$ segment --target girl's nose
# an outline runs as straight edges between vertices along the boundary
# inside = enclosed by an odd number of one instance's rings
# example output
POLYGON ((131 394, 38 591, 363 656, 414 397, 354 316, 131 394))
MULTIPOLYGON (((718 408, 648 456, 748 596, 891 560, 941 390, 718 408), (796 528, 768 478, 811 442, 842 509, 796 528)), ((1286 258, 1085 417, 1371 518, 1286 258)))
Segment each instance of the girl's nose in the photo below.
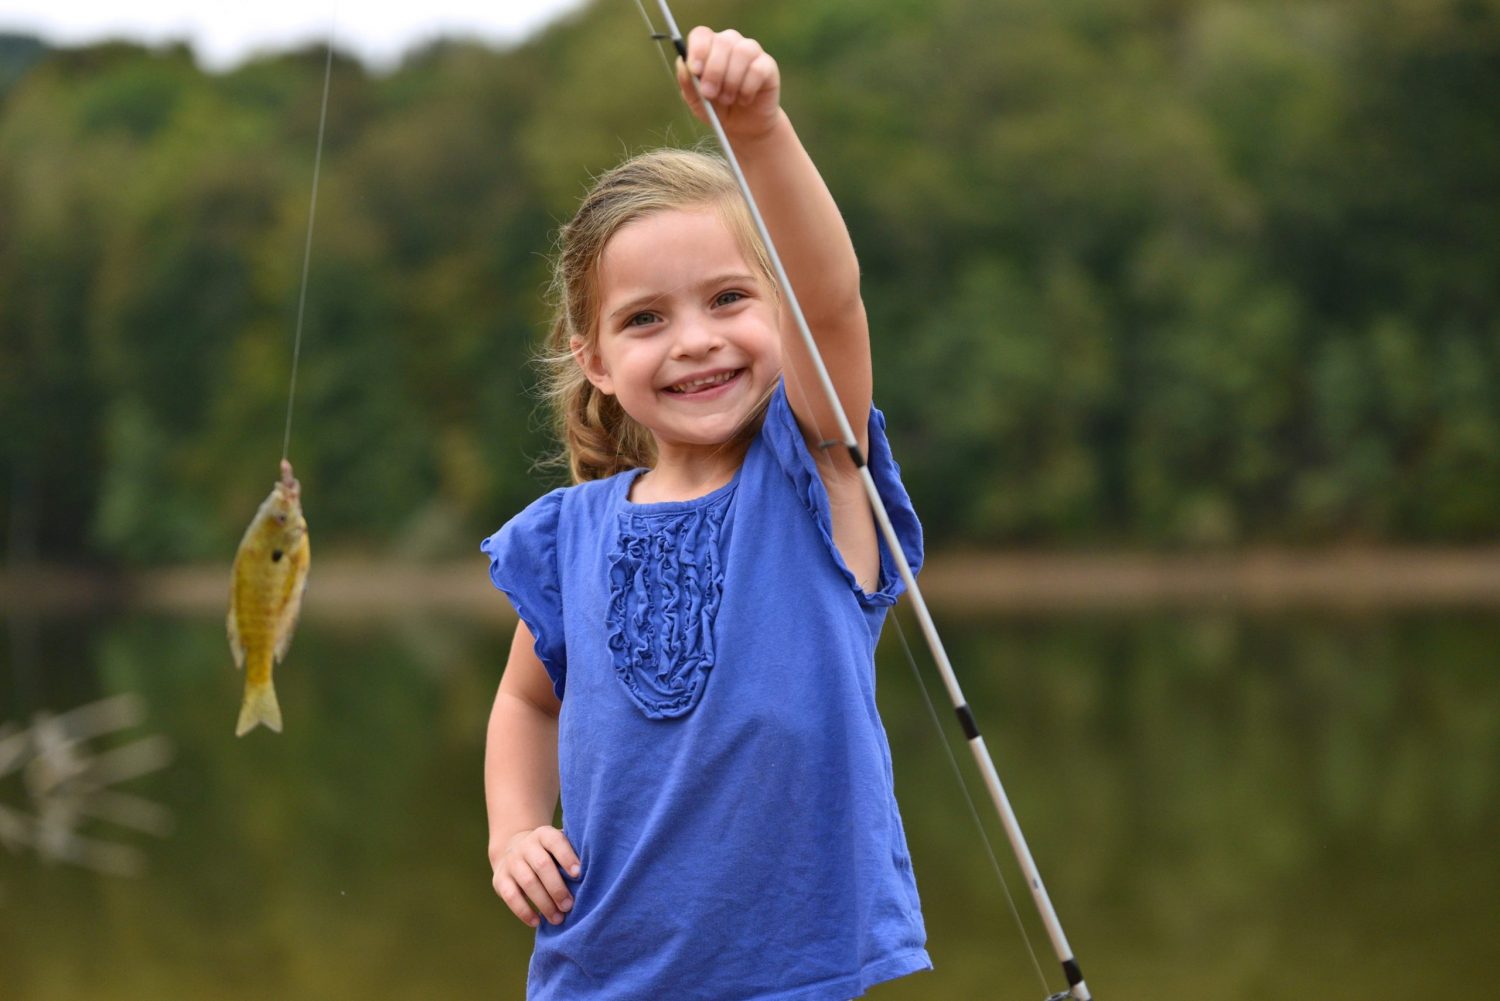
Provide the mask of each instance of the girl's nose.
POLYGON ((708 353, 722 345, 722 337, 716 332, 711 324, 695 320, 679 324, 673 346, 674 355, 681 357, 696 357, 708 353))

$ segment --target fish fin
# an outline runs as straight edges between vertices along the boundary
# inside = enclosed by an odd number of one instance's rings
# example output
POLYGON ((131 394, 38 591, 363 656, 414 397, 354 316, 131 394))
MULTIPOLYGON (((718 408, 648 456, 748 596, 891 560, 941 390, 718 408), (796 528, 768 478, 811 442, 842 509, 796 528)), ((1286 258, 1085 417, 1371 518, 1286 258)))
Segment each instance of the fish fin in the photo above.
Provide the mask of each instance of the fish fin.
POLYGON ((282 661, 289 648, 300 614, 300 608, 307 581, 307 573, 310 561, 310 543, 305 532, 296 546, 288 556, 289 568, 275 635, 274 654, 277 664, 282 661))
POLYGON ((282 717, 273 685, 268 682, 262 685, 247 685, 236 728, 236 736, 242 736, 259 725, 264 725, 276 733, 282 732, 282 717))
POLYGON ((226 622, 228 640, 235 664, 236 669, 243 669, 245 654, 244 648, 240 637, 237 623, 236 604, 233 593, 231 591, 231 600, 226 622))

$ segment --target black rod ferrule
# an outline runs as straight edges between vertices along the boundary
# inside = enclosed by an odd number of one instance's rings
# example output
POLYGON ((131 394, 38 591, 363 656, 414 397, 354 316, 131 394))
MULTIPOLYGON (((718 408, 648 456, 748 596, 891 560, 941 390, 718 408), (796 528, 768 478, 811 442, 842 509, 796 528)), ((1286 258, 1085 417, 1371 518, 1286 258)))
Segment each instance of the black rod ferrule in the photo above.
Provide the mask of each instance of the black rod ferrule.
POLYGON ((961 726, 968 740, 972 741, 980 736, 979 728, 967 703, 954 707, 961 726))
POLYGON ((1078 963, 1074 959, 1070 958, 1062 963, 1063 970, 1066 978, 1071 986, 1075 986, 1083 982, 1083 976, 1078 963))

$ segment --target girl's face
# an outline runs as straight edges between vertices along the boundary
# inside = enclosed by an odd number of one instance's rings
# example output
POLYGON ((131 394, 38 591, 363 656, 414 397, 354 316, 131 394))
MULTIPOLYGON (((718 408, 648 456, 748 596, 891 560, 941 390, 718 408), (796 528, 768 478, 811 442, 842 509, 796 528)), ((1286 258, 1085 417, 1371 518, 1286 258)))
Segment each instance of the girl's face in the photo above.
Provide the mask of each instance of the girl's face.
POLYGON ((671 449, 721 445, 736 435, 768 393, 780 371, 779 308, 759 270, 747 261, 737 240, 713 206, 652 213, 622 226, 609 240, 600 259, 598 337, 592 350, 577 342, 573 351, 591 382, 604 393, 616 396, 624 411, 654 434, 662 457, 670 459, 671 449))

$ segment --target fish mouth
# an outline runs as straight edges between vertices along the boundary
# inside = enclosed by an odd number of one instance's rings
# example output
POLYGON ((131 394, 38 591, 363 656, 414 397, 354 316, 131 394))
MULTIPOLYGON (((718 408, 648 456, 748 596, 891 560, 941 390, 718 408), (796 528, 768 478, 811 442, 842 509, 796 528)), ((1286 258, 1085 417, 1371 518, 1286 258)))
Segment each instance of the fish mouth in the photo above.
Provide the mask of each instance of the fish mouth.
POLYGON ((280 464, 281 478, 277 482, 276 486, 279 492, 290 502, 297 502, 300 498, 300 484, 293 474, 293 467, 287 459, 282 459, 280 464))
POLYGON ((746 370, 742 369, 723 369, 716 371, 694 375, 686 379, 665 387, 665 391, 675 395, 690 396, 714 390, 735 380, 746 370))

